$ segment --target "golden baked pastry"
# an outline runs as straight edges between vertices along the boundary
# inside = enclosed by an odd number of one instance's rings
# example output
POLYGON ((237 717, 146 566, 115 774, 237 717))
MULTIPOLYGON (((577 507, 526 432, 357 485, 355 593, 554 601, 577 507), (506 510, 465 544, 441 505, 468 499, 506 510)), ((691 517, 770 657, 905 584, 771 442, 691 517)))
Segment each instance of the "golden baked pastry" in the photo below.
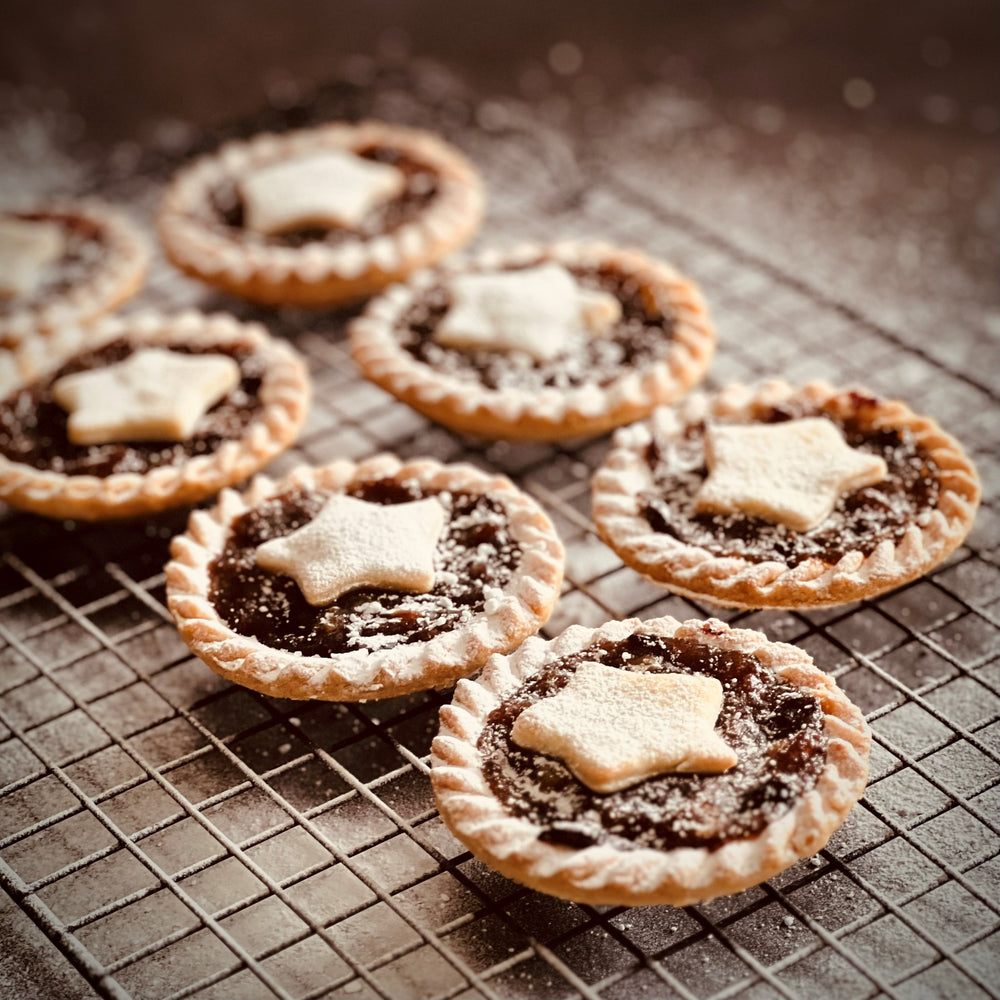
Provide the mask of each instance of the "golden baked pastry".
POLYGON ((233 141, 182 169, 167 188, 158 217, 159 236, 169 260, 188 274, 232 294, 261 303, 330 307, 362 299, 422 267, 432 265, 468 240, 478 228, 483 210, 483 187, 476 171, 462 154, 431 132, 368 120, 359 124, 335 123, 279 134, 261 134, 245 141, 233 141))
POLYGON ((640 253, 599 243, 559 243, 547 247, 527 246, 505 253, 491 251, 420 275, 376 298, 350 327, 352 355, 366 377, 422 413, 453 429, 492 438, 554 440, 598 434, 646 415, 654 406, 677 400, 704 376, 714 351, 715 337, 705 306, 695 286, 668 265, 640 253))
POLYGON ((247 478, 294 442, 305 420, 311 393, 306 364, 286 343, 272 339, 260 324, 241 324, 228 315, 204 315, 192 311, 171 315, 148 312, 102 319, 89 328, 59 328, 47 337, 29 339, 16 351, 0 354, 0 501, 50 517, 91 520, 133 517, 195 503, 247 478))
POLYGON ((865 791, 871 735, 861 713, 803 650, 715 620, 683 622, 666 618, 611 622, 596 630, 573 625, 554 640, 529 639, 512 655, 493 657, 476 681, 459 681, 452 704, 441 708, 441 729, 433 744, 431 779, 441 816, 450 829, 479 859, 502 874, 542 892, 588 904, 682 906, 747 889, 821 849, 865 791))
POLYGON ((358 463, 343 460, 318 468, 302 466, 277 483, 262 475, 241 495, 227 489, 214 508, 192 513, 187 532, 174 539, 167 571, 167 603, 188 646, 213 670, 239 684, 275 697, 348 701, 379 699, 447 685, 477 670, 493 652, 508 652, 545 623, 560 592, 565 552, 547 516, 535 502, 506 479, 464 464, 446 465, 425 458, 405 462, 383 454, 358 463))
POLYGON ((0 347, 14 347, 31 335, 49 332, 58 325, 86 323, 119 305, 137 292, 145 277, 150 257, 147 241, 124 215, 95 200, 49 202, 26 210, 0 212, 0 347))
POLYGON ((736 607, 800 608, 840 604, 886 592, 928 572, 961 544, 971 527, 979 501, 978 473, 960 444, 930 418, 918 415, 902 402, 878 398, 863 390, 840 390, 819 381, 796 388, 777 380, 754 387, 733 384, 714 394, 695 393, 676 407, 657 410, 648 421, 620 431, 615 446, 593 478, 593 517, 602 538, 633 568, 678 594, 736 607))

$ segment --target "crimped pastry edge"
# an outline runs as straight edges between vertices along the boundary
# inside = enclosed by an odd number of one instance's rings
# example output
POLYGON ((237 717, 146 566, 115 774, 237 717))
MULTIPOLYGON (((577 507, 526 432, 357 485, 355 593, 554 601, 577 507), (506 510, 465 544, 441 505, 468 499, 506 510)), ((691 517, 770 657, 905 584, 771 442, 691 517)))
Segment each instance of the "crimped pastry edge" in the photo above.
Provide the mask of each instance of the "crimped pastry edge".
POLYGON ((564 549, 550 520, 538 504, 505 477, 488 474, 466 463, 446 464, 425 457, 404 462, 388 453, 356 462, 344 458, 321 467, 300 466, 278 482, 258 475, 243 494, 224 489, 213 509, 192 512, 186 532, 172 540, 172 559, 166 566, 167 604, 187 645, 213 670, 236 683, 275 697, 340 701, 378 700, 420 690, 445 687, 478 669, 492 653, 509 651, 545 624, 558 597, 563 575, 564 549), (502 503, 509 516, 511 529, 522 547, 522 560, 504 590, 503 600, 477 614, 469 623, 424 642, 407 644, 384 650, 339 653, 325 657, 301 655, 270 647, 253 638, 238 634, 222 621, 209 598, 209 565, 222 549, 231 522, 267 497, 297 484, 307 489, 342 490, 354 482, 384 478, 411 479, 436 490, 461 489, 488 494, 502 503))
POLYGON ((680 595, 729 607, 789 609, 838 605, 885 593, 927 573, 960 545, 972 526, 980 495, 978 473, 959 442, 943 431, 934 419, 914 413, 904 402, 877 398, 863 389, 839 389, 824 381, 813 381, 796 388, 778 378, 752 386, 733 382, 714 393, 696 392, 672 409, 659 410, 647 421, 622 430, 615 436, 614 447, 592 479, 592 514, 601 538, 633 569, 680 595), (908 428, 941 468, 941 492, 937 506, 923 525, 912 524, 898 546, 886 539, 867 558, 859 550, 846 553, 835 565, 813 558, 791 568, 779 561, 753 562, 735 557, 723 558, 653 530, 639 512, 638 493, 652 485, 651 471, 642 454, 651 439, 654 420, 674 429, 707 416, 740 419, 757 407, 802 400, 846 414, 853 411, 853 393, 879 400, 877 425, 908 428))
POLYGON ((165 346, 195 342, 198 346, 244 344, 265 358, 265 373, 260 390, 262 409, 239 439, 224 442, 214 453, 193 457, 180 466, 163 467, 144 473, 118 473, 105 477, 66 474, 41 470, 0 456, 0 502, 50 517, 93 521, 135 517, 197 502, 218 492, 223 487, 242 482, 293 443, 305 421, 312 391, 305 362, 288 344, 272 338, 261 324, 240 322, 225 313, 207 315, 191 310, 169 315, 149 310, 122 317, 107 317, 88 327, 62 327, 43 338, 29 338, 19 349, 0 357, 0 399, 5 399, 21 386, 57 369, 72 356, 123 336, 139 346, 165 346))
POLYGON ((143 284, 149 265, 151 253, 149 242, 136 226, 123 213, 95 199, 70 200, 66 199, 12 210, 15 215, 26 212, 43 214, 76 216, 96 223, 104 233, 103 241, 107 249, 106 256, 90 278, 72 287, 49 302, 34 305, 26 304, 0 317, 0 347, 15 348, 32 336, 46 334, 60 326, 87 323, 112 310, 133 296, 143 284))
POLYGON ((349 325, 352 355, 365 377, 433 420, 455 430, 492 438, 516 440, 554 440, 596 435, 643 417, 658 405, 675 401, 704 377, 714 353, 716 338, 704 299, 696 285, 668 264, 640 252, 597 241, 561 241, 546 245, 527 243, 508 250, 485 250, 448 263, 436 271, 423 271, 370 302, 365 312, 349 325), (676 318, 671 348, 663 361, 638 370, 629 370, 605 387, 590 383, 566 391, 551 387, 539 392, 516 389, 490 390, 474 382, 435 371, 401 348, 393 332, 394 324, 422 290, 443 278, 471 269, 489 270, 511 265, 524 265, 549 260, 571 267, 610 266, 636 278, 651 296, 660 297, 676 318))
POLYGON ((554 640, 529 639, 512 656, 493 656, 476 681, 460 681, 451 705, 441 708, 441 728, 433 744, 431 779, 440 814, 453 833, 479 859, 505 876, 548 894, 585 903, 634 906, 660 904, 682 906, 745 890, 821 850, 862 795, 867 781, 870 732, 861 713, 801 648, 770 641, 758 631, 731 628, 717 619, 680 621, 664 617, 644 621, 636 618, 608 623, 596 630, 573 625, 554 640), (824 712, 824 728, 830 740, 826 765, 816 785, 787 812, 754 837, 730 842, 714 851, 703 848, 621 850, 608 844, 575 849, 539 841, 540 827, 527 819, 511 817, 486 784, 477 743, 488 714, 529 675, 544 664, 579 651, 598 639, 619 640, 636 632, 667 636, 691 636, 710 646, 752 653, 783 679, 818 697, 824 712))
POLYGON ((322 306, 346 304, 366 297, 422 267, 430 266, 471 238, 480 223, 484 209, 484 188, 477 172, 465 155, 429 131, 376 121, 353 124, 338 122, 281 133, 261 133, 247 140, 229 141, 216 152, 199 158, 176 173, 164 195, 157 218, 158 236, 170 261, 187 274, 230 293, 259 303, 322 306), (316 242, 300 248, 241 243, 205 224, 197 215, 213 185, 223 178, 294 155, 327 149, 356 149, 372 143, 390 145, 427 164, 439 177, 439 195, 419 218, 393 232, 370 239, 359 238, 334 246, 316 242))

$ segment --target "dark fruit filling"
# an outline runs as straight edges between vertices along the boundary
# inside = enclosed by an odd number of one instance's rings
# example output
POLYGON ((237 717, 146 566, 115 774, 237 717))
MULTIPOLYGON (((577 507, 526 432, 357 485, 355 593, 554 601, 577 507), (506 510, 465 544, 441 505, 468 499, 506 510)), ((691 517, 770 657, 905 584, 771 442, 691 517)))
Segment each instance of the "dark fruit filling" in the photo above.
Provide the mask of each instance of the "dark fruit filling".
POLYGON ((717 557, 736 557, 756 562, 778 560, 792 567, 813 557, 834 565, 848 552, 859 551, 867 557, 886 538, 898 545, 909 526, 920 521, 937 503, 939 492, 938 468, 929 454, 916 443, 908 430, 874 426, 872 415, 879 401, 856 394, 856 414, 846 419, 800 404, 769 408, 754 416, 764 424, 817 415, 828 416, 842 431, 849 446, 883 457, 889 470, 886 480, 840 497, 831 516, 813 530, 804 533, 748 515, 696 513, 695 496, 708 474, 704 451, 705 424, 689 425, 681 435, 664 440, 654 440, 647 448, 647 459, 653 471, 654 489, 640 494, 641 513, 655 531, 671 535, 686 544, 702 547, 717 557))
POLYGON ((406 187, 400 195, 373 209, 356 229, 310 227, 272 235, 256 233, 244 228, 244 207, 235 181, 228 179, 217 184, 208 195, 212 218, 231 230, 238 231, 240 238, 276 246, 299 247, 316 241, 334 245, 358 237, 369 239, 392 232, 418 218, 438 194, 439 184, 437 174, 427 166, 392 148, 371 147, 352 151, 360 157, 397 168, 406 176, 406 187))
POLYGON ((181 442, 124 442, 99 445, 75 445, 67 438, 67 413, 52 397, 52 384, 63 376, 115 364, 127 359, 139 347, 122 338, 95 349, 77 354, 52 374, 23 387, 0 403, 0 456, 35 468, 70 475, 89 475, 104 477, 119 473, 144 473, 159 467, 181 465, 191 457, 214 452, 224 441, 239 439, 261 408, 259 392, 264 373, 264 365, 250 347, 219 347, 171 346, 171 350, 186 354, 213 354, 231 356, 240 366, 242 377, 240 385, 206 414, 189 440, 181 442))
POLYGON ((396 332, 402 347, 420 361, 443 373, 474 382, 492 390, 514 388, 535 391, 550 387, 568 389, 585 384, 607 385, 621 376, 624 370, 638 370, 664 360, 673 343, 674 317, 654 301, 648 289, 614 268, 572 271, 582 286, 607 292, 618 298, 622 306, 622 317, 612 330, 603 335, 584 339, 550 361, 538 362, 521 352, 510 353, 480 349, 467 350, 444 346, 433 341, 433 333, 451 305, 449 294, 444 285, 433 286, 422 293, 398 321, 396 332))
POLYGON ((519 564, 521 548, 510 532, 508 517, 499 501, 481 494, 462 492, 424 493, 416 483, 388 479, 357 484, 345 491, 348 495, 380 504, 403 503, 435 494, 447 510, 446 524, 435 555, 436 584, 430 592, 416 594, 369 588, 348 592, 326 607, 314 607, 305 600, 294 578, 257 567, 254 550, 265 541, 286 535, 308 523, 320 510, 328 495, 298 490, 274 496, 237 518, 223 550, 210 566, 210 597, 221 619, 237 633, 255 637, 265 645, 307 655, 325 656, 346 651, 383 649, 401 644, 424 641, 464 623, 483 608, 491 590, 505 586, 519 564))
POLYGON ((598 844, 629 848, 719 847, 730 841, 749 838, 789 810, 800 797, 814 787, 825 764, 828 741, 823 729, 823 711, 817 699, 780 679, 752 655, 707 646, 694 639, 635 634, 618 642, 601 641, 574 655, 549 664, 535 674, 489 715, 478 744, 488 785, 513 816, 527 818, 543 828, 540 840, 577 848, 598 844), (662 774, 619 792, 600 795, 581 783, 561 760, 517 746, 510 735, 514 721, 525 708, 563 688, 580 664, 589 660, 636 672, 703 674, 721 681, 725 699, 715 728, 740 758, 730 770, 717 774, 662 774))
POLYGON ((86 283, 103 264, 107 251, 104 229, 94 221, 83 216, 45 212, 12 213, 13 218, 34 222, 56 222, 63 228, 65 243, 62 255, 47 268, 38 286, 28 296, 16 296, 10 299, 0 299, 0 317, 27 306, 42 306, 46 301, 56 299, 75 287, 86 283))

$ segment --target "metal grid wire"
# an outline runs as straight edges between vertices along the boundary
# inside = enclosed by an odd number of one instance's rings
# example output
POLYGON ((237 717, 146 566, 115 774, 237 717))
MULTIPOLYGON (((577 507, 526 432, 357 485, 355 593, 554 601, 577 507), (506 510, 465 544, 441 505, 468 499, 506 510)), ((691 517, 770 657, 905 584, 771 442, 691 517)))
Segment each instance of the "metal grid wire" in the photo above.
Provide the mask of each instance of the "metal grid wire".
MULTIPOLYGON (((722 612, 730 620, 805 647, 867 713, 875 735, 872 778, 864 800, 820 855, 743 894, 683 909, 581 906, 533 893, 487 870, 451 837, 434 810, 427 777, 429 747, 444 694, 422 693, 386 702, 354 705, 283 702, 227 684, 189 655, 165 612, 163 565, 184 513, 114 527, 57 524, 10 512, 0 526, 0 883, 101 996, 163 998, 500 997, 997 997, 1000 857, 995 496, 990 496, 968 544, 931 575, 878 600, 817 612, 722 612)), ((678 264, 704 286, 722 337, 712 383, 781 374, 793 381, 816 374, 918 399, 989 466, 997 398, 974 374, 944 367, 839 303, 740 251, 697 218, 646 195, 634 176, 580 170, 561 137, 527 118, 493 134, 471 123, 457 102, 435 103, 384 80, 378 89, 330 88, 300 107, 234 125, 233 133, 363 112, 439 127, 481 163, 494 196, 486 239, 588 234, 639 245, 678 264)), ((567 446, 475 442, 437 428, 356 376, 343 342, 343 317, 261 312, 211 296, 159 263, 139 304, 233 309, 288 337, 311 362, 317 390, 311 420, 297 447, 271 470, 384 450, 469 461, 507 474, 548 508, 568 549, 567 586, 546 633, 629 615, 703 617, 720 611, 671 596, 626 568, 595 536, 589 518, 589 475, 608 448, 608 438, 567 446)), ((140 182, 108 175, 99 187, 142 208, 179 157, 142 163, 140 182)))

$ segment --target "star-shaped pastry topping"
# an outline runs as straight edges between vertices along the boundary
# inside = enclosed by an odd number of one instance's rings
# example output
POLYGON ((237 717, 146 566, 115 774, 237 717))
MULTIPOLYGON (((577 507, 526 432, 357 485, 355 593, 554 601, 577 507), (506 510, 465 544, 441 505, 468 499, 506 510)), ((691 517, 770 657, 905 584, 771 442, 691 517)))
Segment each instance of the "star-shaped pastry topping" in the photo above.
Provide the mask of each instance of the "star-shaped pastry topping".
POLYGON ((886 479, 887 467, 882 458, 850 447, 835 424, 821 416, 768 424, 722 425, 708 426, 706 433, 706 458, 709 474, 696 497, 696 510, 709 513, 744 513, 802 532, 816 527, 830 515, 839 497, 886 479))
POLYGON ((661 773, 721 773, 737 763, 738 757, 713 729, 723 702, 722 684, 715 678, 694 674, 660 674, 619 669, 592 660, 582 663, 563 689, 525 709, 514 722, 511 736, 517 745, 562 759, 579 780, 598 793, 616 792, 661 773))
POLYGON ((521 351, 540 362, 549 361, 567 348, 574 339, 606 333, 621 316, 620 301, 610 294, 581 287, 570 272, 558 264, 550 262, 536 267, 497 273, 459 275, 449 281, 450 307, 434 332, 433 339, 444 346, 466 349, 483 349, 506 352, 521 351))
POLYGON ((52 392, 56 402, 68 412, 67 432, 70 442, 80 445, 96 445, 126 441, 184 441, 191 437, 199 421, 209 409, 238 385, 241 377, 238 363, 230 357, 215 354, 189 355, 158 347, 138 349, 122 362, 64 376, 53 383, 52 392))
POLYGON ((256 562, 264 568, 290 576, 296 580, 305 598, 311 605, 319 607, 329 604, 348 591, 363 587, 421 593, 431 590, 435 583, 434 554, 445 520, 445 510, 435 497, 397 504, 380 504, 338 494, 330 498, 312 521, 288 535, 265 542, 256 549, 256 562))
POLYGON ((324 228, 337 227, 356 229, 372 209, 402 193, 406 184, 405 175, 395 167, 366 159, 347 151, 333 150, 301 157, 259 168, 241 180, 239 186, 244 205, 244 225, 257 232, 270 235, 312 226, 324 228))
POLYGON ((0 299, 30 295, 42 281, 47 267, 62 256, 65 248, 65 232, 57 222, 0 216, 0 299))

